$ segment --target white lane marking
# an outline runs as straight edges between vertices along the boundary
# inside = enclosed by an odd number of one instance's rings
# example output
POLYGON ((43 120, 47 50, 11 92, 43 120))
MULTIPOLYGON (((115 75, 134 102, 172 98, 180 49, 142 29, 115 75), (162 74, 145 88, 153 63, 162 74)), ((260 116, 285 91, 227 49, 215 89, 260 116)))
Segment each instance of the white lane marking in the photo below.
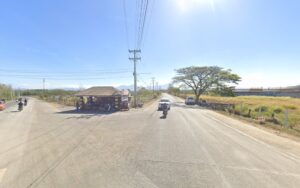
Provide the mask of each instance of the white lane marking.
POLYGON ((0 169, 0 183, 1 183, 7 169, 5 167, 4 169, 0 169))
POLYGON ((228 124, 217 119, 213 117, 205 115, 207 116, 205 117, 208 117, 233 130, 253 140, 258 143, 263 145, 269 148, 273 151, 282 155, 291 160, 296 161, 294 162, 299 162, 299 158, 296 156, 290 153, 284 153, 280 151, 279 151, 274 147, 264 142, 259 140, 254 137, 247 134, 238 129, 233 127, 228 124))

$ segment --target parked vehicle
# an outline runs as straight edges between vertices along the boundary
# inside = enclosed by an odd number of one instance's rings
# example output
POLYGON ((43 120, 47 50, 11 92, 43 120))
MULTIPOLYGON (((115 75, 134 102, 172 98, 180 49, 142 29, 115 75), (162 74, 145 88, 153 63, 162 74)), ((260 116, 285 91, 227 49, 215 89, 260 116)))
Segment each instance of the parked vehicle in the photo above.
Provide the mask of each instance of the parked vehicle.
POLYGON ((163 105, 166 104, 167 105, 167 109, 170 110, 171 104, 170 100, 168 99, 161 99, 159 102, 158 106, 158 110, 162 110, 163 105))
POLYGON ((0 111, 1 111, 5 110, 6 106, 4 101, 0 101, 0 111))
POLYGON ((187 97, 185 101, 185 104, 188 105, 195 105, 195 99, 192 97, 187 97))

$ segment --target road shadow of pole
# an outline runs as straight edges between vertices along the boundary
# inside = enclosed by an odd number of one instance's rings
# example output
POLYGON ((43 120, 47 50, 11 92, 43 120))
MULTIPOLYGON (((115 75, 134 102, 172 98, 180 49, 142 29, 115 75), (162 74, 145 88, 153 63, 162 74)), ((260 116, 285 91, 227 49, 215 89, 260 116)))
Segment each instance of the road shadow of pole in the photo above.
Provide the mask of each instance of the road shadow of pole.
POLYGON ((183 102, 175 102, 177 103, 172 103, 171 107, 172 105, 172 107, 176 107, 188 109, 205 109, 207 108, 197 105, 187 105, 183 102))
POLYGON ((9 111, 12 113, 21 112, 18 110, 12 110, 14 111, 9 111))
POLYGON ((68 117, 65 119, 89 119, 93 117, 98 117, 106 115, 109 115, 114 113, 117 111, 106 112, 94 110, 76 111, 78 110, 68 110, 64 111, 56 112, 56 114, 60 114, 73 115, 79 115, 81 116, 76 116, 68 117))

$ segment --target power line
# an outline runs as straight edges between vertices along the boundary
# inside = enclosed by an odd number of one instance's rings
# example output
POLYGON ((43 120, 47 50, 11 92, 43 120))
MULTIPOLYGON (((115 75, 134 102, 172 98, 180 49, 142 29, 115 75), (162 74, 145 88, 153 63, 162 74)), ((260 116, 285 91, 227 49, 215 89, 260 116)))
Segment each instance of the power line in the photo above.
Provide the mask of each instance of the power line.
MULTIPOLYGON (((11 73, 4 73, 6 74, 1 74, 2 76, 9 77, 42 77, 55 78, 59 77, 64 78, 68 78, 89 77, 93 77, 93 76, 97 77, 100 75, 98 74, 65 74, 66 75, 58 74, 29 74, 11 73)), ((102 75, 127 75, 132 72, 126 71, 128 72, 116 73, 102 73, 102 75)), ((145 74, 147 74, 146 72, 145 74)))
POLYGON ((128 69, 124 69, 106 70, 102 70, 84 71, 77 71, 59 72, 55 71, 57 72, 38 71, 28 71, 20 70, 4 69, 0 69, 1 72, 5 74, 8 73, 13 73, 30 74, 56 74, 54 75, 65 74, 99 74, 99 73, 108 74, 128 73, 131 71, 128 69))
POLYGON ((140 37, 141 27, 142 23, 141 25, 143 18, 142 20, 143 14, 143 10, 144 0, 141 0, 139 5, 140 5, 138 9, 138 14, 137 12, 138 18, 137 29, 138 33, 137 31, 136 42, 135 40, 136 44, 135 48, 138 49, 139 45, 138 42, 139 44, 140 37))
POLYGON ((138 40, 138 48, 142 47, 141 46, 141 43, 143 39, 144 30, 147 16, 148 8, 148 0, 145 0, 145 5, 144 10, 141 10, 142 14, 141 20, 140 32, 138 40))
POLYGON ((136 15, 135 26, 135 30, 134 41, 134 45, 136 46, 134 46, 137 50, 137 43, 136 43, 139 30, 138 32, 138 30, 139 24, 138 26, 140 16, 139 15, 139 10, 140 0, 136 0, 136 8, 135 15, 136 13, 135 17, 136 15))
POLYGON ((11 77, 24 79, 33 80, 47 79, 48 80, 72 80, 70 81, 75 80, 92 80, 113 79, 127 78, 131 78, 131 76, 127 76, 111 77, 93 77, 77 78, 66 78, 58 77, 60 78, 50 77, 45 77, 39 76, 41 77, 31 76, 24 76, 18 75, 20 76, 9 76, 11 77))
POLYGON ((145 24, 145 30, 143 36, 144 34, 144 40, 141 41, 140 48, 142 48, 145 42, 146 37, 147 39, 148 29, 146 28, 149 28, 152 18, 153 14, 153 10, 155 5, 155 0, 152 0, 152 4, 149 3, 149 8, 148 8, 149 10, 148 17, 147 21, 148 20, 145 24))
POLYGON ((128 30, 127 17, 126 4, 126 0, 123 0, 123 9, 125 20, 124 18, 125 25, 126 37, 126 41, 128 49, 129 49, 129 37, 128 30))

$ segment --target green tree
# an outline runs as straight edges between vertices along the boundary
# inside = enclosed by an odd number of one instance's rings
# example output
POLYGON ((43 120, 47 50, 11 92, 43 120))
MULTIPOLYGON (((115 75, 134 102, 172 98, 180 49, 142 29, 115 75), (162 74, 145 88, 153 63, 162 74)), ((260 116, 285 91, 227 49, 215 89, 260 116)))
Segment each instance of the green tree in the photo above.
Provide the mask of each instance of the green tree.
POLYGON ((208 66, 200 67, 196 66, 192 66, 190 67, 183 68, 176 70, 176 75, 173 79, 173 83, 177 84, 181 84, 182 86, 186 86, 191 89, 194 93, 197 102, 199 101, 199 97, 210 89, 216 88, 220 88, 225 87, 229 84, 236 84, 242 79, 236 74, 231 73, 231 70, 226 70, 223 68, 216 66, 208 66))
POLYGON ((235 95, 234 90, 233 92, 234 88, 232 87, 224 86, 221 86, 217 87, 209 91, 208 92, 209 95, 216 96, 230 97, 234 97, 235 95))

